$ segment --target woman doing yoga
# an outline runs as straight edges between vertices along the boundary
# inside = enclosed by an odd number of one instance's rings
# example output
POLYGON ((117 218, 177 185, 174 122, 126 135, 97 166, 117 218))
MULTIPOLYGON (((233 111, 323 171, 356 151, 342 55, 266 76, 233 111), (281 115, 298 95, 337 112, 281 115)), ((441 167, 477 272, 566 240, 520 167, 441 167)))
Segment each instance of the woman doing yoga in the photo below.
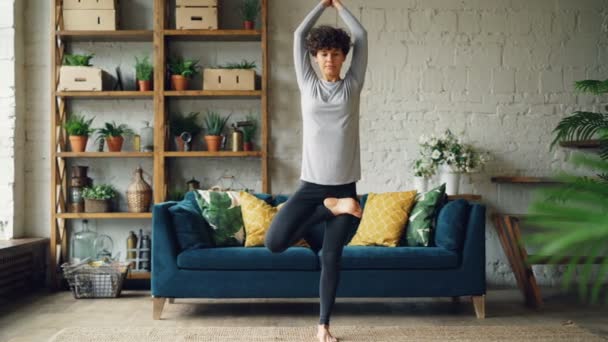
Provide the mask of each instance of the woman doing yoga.
POLYGON ((322 0, 305 18, 294 33, 294 60, 297 82, 301 95, 301 106, 303 126, 303 149, 300 185, 274 218, 265 239, 265 246, 274 253, 280 253, 302 238, 313 225, 322 221, 327 221, 322 244, 320 286, 320 318, 317 336, 321 342, 338 341, 329 332, 330 313, 335 300, 337 286, 339 281, 340 263, 344 244, 349 232, 362 215, 357 198, 356 183, 360 178, 359 113, 360 94, 364 80, 367 63, 367 33, 356 18, 344 7, 340 0, 322 0), (334 7, 353 35, 354 40, 351 65, 344 78, 340 77, 341 68, 351 47, 350 37, 344 30, 328 26, 312 27, 327 7, 334 7), (323 77, 318 77, 313 69, 309 55, 314 57, 323 77))

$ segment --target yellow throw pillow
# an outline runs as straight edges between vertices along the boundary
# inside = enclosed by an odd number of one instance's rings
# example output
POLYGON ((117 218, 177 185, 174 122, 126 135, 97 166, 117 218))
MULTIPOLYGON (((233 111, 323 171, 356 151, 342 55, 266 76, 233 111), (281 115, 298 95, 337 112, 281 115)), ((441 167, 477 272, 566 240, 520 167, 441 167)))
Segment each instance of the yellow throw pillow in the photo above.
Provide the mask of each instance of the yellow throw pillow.
POLYGON ((416 190, 404 192, 369 193, 360 224, 355 234, 348 246, 384 246, 393 247, 397 246, 405 230, 409 214, 415 202, 416 190))
MULTIPOLYGON (((265 235, 268 230, 273 219, 277 212, 285 204, 283 203, 276 207, 271 206, 266 202, 247 192, 241 190, 239 197, 244 226, 245 226, 245 247, 264 246, 265 235)), ((293 245, 294 246, 310 247, 303 238, 293 245)))

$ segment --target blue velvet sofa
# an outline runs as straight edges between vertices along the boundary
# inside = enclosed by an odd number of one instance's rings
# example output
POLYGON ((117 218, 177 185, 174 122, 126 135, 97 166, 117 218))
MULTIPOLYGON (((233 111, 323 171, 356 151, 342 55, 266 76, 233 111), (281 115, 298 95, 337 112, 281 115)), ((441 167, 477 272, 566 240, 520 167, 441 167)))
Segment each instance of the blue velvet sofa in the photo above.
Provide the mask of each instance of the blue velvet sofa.
MULTIPOLYGON (((348 246, 344 248, 341 264, 341 277, 337 293, 337 297, 451 297, 455 300, 462 296, 471 296, 477 318, 485 318, 485 206, 458 199, 442 206, 437 215, 433 247, 376 247, 348 246)), ((153 299, 153 319, 160 319, 163 307, 167 299, 171 302, 174 298, 303 298, 320 296, 318 287, 320 271, 319 252, 314 248, 291 247, 282 253, 271 253, 266 247, 221 247, 192 249, 181 251, 177 242, 169 208, 178 202, 165 202, 154 205, 153 212, 152 263, 151 288, 153 299)))

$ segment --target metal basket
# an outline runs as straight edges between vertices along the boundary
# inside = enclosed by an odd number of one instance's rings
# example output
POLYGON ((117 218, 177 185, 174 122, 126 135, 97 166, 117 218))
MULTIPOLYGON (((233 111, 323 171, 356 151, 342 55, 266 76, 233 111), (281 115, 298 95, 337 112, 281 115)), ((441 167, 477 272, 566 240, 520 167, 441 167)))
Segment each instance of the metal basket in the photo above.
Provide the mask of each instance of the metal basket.
POLYGON ((123 282, 127 275, 129 270, 129 264, 117 263, 108 265, 96 266, 92 266, 86 263, 71 265, 66 263, 61 266, 65 277, 75 298, 77 299, 84 298, 111 298, 119 296, 122 288, 123 282))

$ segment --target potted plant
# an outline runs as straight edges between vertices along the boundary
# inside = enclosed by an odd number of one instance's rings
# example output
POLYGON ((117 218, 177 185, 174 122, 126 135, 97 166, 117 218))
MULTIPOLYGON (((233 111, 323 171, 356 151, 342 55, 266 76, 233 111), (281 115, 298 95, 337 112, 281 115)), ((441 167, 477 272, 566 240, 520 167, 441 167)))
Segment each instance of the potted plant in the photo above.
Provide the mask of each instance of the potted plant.
POLYGON ((90 213, 95 212, 110 212, 111 210, 112 199, 115 198, 116 194, 115 190, 109 185, 105 184, 101 184, 90 187, 87 187, 83 189, 82 195, 85 201, 85 211, 90 213))
POLYGON ((432 135, 431 138, 421 137, 421 154, 430 160, 440 171, 440 184, 446 183, 446 192, 449 196, 458 194, 460 179, 461 174, 472 172, 483 166, 489 159, 488 153, 475 151, 472 146, 462 143, 448 128, 442 136, 438 138, 432 135))
POLYGON ((192 140, 201 132, 202 126, 197 122, 197 118, 200 112, 191 112, 184 116, 178 113, 175 113, 170 116, 170 130, 171 134, 174 138, 175 143, 178 151, 185 151, 185 143, 182 138, 182 134, 186 131, 192 140))
POLYGON ((113 120, 112 123, 106 122, 104 127, 97 129, 98 136, 97 140, 104 139, 108 146, 108 150, 111 152, 120 152, 124 141, 124 135, 132 135, 133 131, 124 124, 117 125, 113 120))
POLYGON ((256 65, 255 61, 248 61, 244 59, 239 63, 228 63, 224 65, 220 65, 210 68, 205 68, 203 72, 203 88, 206 90, 255 90, 255 71, 256 65))
POLYGON ((75 115, 70 115, 64 126, 68 135, 72 152, 84 152, 85 150, 89 135, 96 130, 90 127, 94 118, 87 120, 81 115, 73 114, 75 115))
POLYGON ((244 0, 241 5, 240 9, 243 21, 244 28, 248 30, 254 29, 255 21, 260 10, 260 5, 258 0, 244 0))
POLYGON ((222 135, 225 125, 231 115, 227 115, 229 116, 224 118, 217 113, 212 111, 208 111, 207 115, 204 119, 204 125, 206 130, 206 134, 204 138, 207 144, 208 151, 216 152, 220 150, 220 146, 223 138, 222 135))
POLYGON ((253 138, 255 134, 257 128, 257 124, 256 117, 252 115, 247 115, 246 120, 247 121, 251 123, 251 125, 247 126, 243 126, 243 150, 246 151, 253 151, 253 138))
POLYGON ((90 62, 94 55, 92 54, 66 54, 63 59, 63 64, 60 68, 59 73, 59 80, 58 91, 102 91, 102 70, 91 65, 90 62))
POLYGON ((144 56, 141 60, 135 57, 136 63, 135 67, 136 69, 136 75, 138 86, 140 91, 148 91, 152 90, 152 83, 153 67, 149 60, 148 56, 144 56))
POLYGON ((176 90, 182 91, 188 89, 188 81, 199 69, 198 60, 194 60, 184 59, 180 57, 169 59, 168 68, 170 72, 171 76, 171 89, 176 90))

